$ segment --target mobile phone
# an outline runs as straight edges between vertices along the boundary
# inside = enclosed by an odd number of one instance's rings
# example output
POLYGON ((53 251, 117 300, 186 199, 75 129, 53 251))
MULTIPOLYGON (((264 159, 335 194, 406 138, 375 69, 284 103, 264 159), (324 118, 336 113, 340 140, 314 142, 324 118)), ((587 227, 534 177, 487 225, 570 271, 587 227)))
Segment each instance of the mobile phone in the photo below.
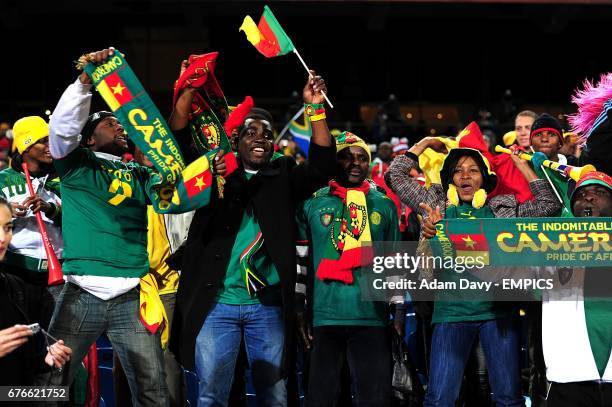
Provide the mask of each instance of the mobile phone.
POLYGON ((28 325, 27 326, 33 334, 40 332, 40 328, 41 330, 39 323, 36 323, 28 325))

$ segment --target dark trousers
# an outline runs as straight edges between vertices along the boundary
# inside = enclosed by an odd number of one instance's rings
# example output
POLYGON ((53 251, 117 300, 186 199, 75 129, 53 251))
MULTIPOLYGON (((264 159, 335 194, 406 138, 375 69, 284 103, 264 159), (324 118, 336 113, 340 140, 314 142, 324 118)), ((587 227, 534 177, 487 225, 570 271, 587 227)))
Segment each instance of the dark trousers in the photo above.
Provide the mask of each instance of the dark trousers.
POLYGON ((341 374, 344 360, 348 362, 354 396, 354 405, 359 406, 368 406, 377 407, 390 405, 391 399, 391 356, 390 341, 387 328, 381 327, 353 326, 324 326, 314 328, 314 338, 310 364, 308 392, 306 398, 306 406, 310 407, 321 406, 335 406, 340 392, 341 374))
POLYGON ((81 363, 89 348, 105 332, 121 360, 131 391, 133 404, 139 406, 169 406, 168 391, 166 384, 164 362, 159 333, 151 334, 142 323, 139 316, 139 290, 136 288, 110 300, 103 300, 69 282, 64 286, 56 305, 55 312, 50 324, 50 334, 59 339, 63 339, 66 345, 72 349, 72 356, 61 372, 55 369, 51 377, 50 385, 68 385, 72 383, 81 363))
POLYGON ((612 383, 583 382, 561 383, 552 382, 547 401, 548 407, 612 407, 612 383))
MULTIPOLYGON (((164 361, 166 373, 166 383, 168 388, 171 407, 181 407, 185 405, 186 393, 186 387, 184 380, 183 372, 175 357, 167 347, 164 351, 164 361)), ((132 406, 132 399, 127 378, 121 364, 118 354, 114 351, 113 372, 113 383, 115 387, 115 403, 116 407, 128 407, 132 406)), ((171 329, 175 305, 176 293, 170 293, 168 294, 161 294, 160 298, 165 309, 168 320, 168 329, 171 329)))
POLYGON ((465 380, 463 386, 463 400, 466 406, 491 406, 491 389, 489 384, 488 373, 485 354, 479 339, 477 338, 467 363, 465 370, 465 380))

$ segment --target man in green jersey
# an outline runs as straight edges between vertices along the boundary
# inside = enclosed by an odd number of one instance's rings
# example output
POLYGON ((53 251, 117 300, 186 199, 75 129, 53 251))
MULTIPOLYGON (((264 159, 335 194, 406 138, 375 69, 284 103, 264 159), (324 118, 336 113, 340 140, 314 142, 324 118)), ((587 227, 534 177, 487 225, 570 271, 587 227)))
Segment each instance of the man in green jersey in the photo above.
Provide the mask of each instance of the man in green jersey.
MULTIPOLYGON (((306 406, 324 406, 335 405, 339 394, 343 361, 347 358, 357 405, 386 406, 391 402, 391 343, 387 330, 389 310, 385 303, 363 300, 359 281, 364 278, 360 268, 367 265, 368 245, 373 241, 400 241, 397 210, 392 200, 376 189, 375 184, 366 181, 370 162, 370 152, 364 141, 351 133, 345 132, 336 138, 338 166, 335 179, 299 207, 297 211, 300 238, 308 241, 308 249, 315 272, 308 275, 306 287, 298 285, 298 292, 305 287, 314 329, 310 336, 299 314, 301 338, 309 348, 312 341, 312 352, 306 406)), ((404 312, 397 312, 396 326, 398 331, 402 329, 404 312)), ((403 297, 392 298, 403 311, 403 297)), ((305 254, 305 243, 302 239, 297 253, 305 254)))
MULTIPOLYGON (((49 142, 54 164, 61 179, 63 206, 63 227, 65 246, 63 269, 67 283, 59 297, 50 328, 51 335, 62 338, 73 351, 73 357, 61 374, 54 375, 53 384, 69 385, 72 381, 77 367, 91 344, 105 332, 119 356, 127 377, 134 406, 168 405, 168 398, 159 330, 153 335, 139 319, 140 278, 148 272, 149 266, 147 252, 147 205, 149 201, 146 192, 158 179, 152 170, 134 163, 122 163, 121 156, 128 148, 126 132, 111 112, 99 112, 89 115, 91 100, 91 79, 83 72, 77 80, 66 89, 54 111, 50 121, 49 142)), ((94 63, 100 64, 113 54, 114 49, 106 49, 92 54, 94 63)))

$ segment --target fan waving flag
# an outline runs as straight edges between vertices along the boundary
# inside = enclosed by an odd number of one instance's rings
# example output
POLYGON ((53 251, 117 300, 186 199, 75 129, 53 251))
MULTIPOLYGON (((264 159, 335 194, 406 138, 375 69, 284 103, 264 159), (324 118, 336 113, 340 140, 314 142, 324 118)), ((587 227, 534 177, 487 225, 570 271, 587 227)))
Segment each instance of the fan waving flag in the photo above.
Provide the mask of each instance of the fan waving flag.
POLYGON ((80 58, 79 65, 90 77, 93 84, 123 126, 136 146, 140 148, 151 161, 162 177, 165 183, 174 183, 186 164, 182 155, 178 144, 165 120, 122 54, 117 49, 104 63, 97 65, 88 62, 86 55, 80 58))
POLYGON ((249 42, 262 54, 268 58, 284 55, 295 50, 295 48, 292 42, 276 19, 270 8, 266 5, 258 24, 255 24, 254 20, 247 15, 238 31, 244 31, 249 42))

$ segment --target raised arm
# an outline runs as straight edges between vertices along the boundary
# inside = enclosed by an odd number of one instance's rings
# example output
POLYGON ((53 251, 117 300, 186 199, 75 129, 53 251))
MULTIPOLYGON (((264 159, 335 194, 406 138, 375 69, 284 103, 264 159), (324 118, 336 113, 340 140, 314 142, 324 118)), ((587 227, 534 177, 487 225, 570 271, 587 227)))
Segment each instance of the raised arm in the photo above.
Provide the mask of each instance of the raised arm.
POLYGON ((55 159, 63 158, 76 148, 79 144, 81 138, 80 133, 88 117, 90 109, 92 95, 90 91, 92 85, 89 81, 83 82, 83 75, 88 78, 84 72, 78 79, 65 90, 52 114, 49 124, 49 146, 51 155, 55 159))
MULTIPOLYGON (((547 180, 540 179, 533 170, 526 160, 521 159, 516 153, 511 156, 515 165, 527 180, 534 199, 530 201, 525 201, 517 206, 517 217, 539 217, 554 216, 561 209, 563 204, 559 201, 552 187, 547 180)), ((536 152, 532 158, 532 163, 539 167, 541 162, 547 157, 541 152, 536 152)))
MULTIPOLYGON (((176 139, 183 154, 186 163, 188 164, 196 160, 199 156, 198 152, 192 144, 193 142, 189 126, 189 117, 195 95, 197 92, 196 88, 189 86, 182 90, 173 107, 173 110, 168 120, 168 124, 176 139)), ((183 59, 180 69, 179 79, 188 67, 188 61, 183 59)), ((218 156, 221 157, 223 153, 218 156)))
MULTIPOLYGON (((92 96, 91 91, 92 82, 87 73, 83 71, 75 82, 68 87, 63 94, 51 117, 50 124, 49 144, 51 154, 54 159, 59 159, 65 157, 79 145, 81 138, 80 134, 87 120, 89 114, 92 96)), ((87 54, 87 58, 82 58, 83 64, 91 63, 98 64, 103 63, 108 57, 113 55, 115 51, 113 46, 103 50, 87 54)))
MULTIPOLYGON (((336 155, 335 144, 327 126, 325 113, 320 111, 324 109, 320 106, 317 112, 313 111, 307 120, 310 120, 312 131, 312 136, 310 141, 308 161, 302 165, 297 166, 293 168, 292 177, 292 183, 294 194, 298 200, 305 199, 322 186, 335 175, 336 165, 336 155)), ((324 100, 323 92, 327 92, 326 82, 312 70, 310 76, 303 90, 303 100, 306 105, 323 106, 324 100)))
POLYGON ((395 157, 385 175, 385 180, 388 186, 398 195, 400 199, 414 211, 424 216, 426 215, 425 210, 419 206, 422 203, 428 204, 431 208, 438 206, 444 207, 445 199, 444 192, 440 184, 432 184, 430 188, 426 189, 422 186, 414 179, 410 177, 411 170, 418 167, 418 157, 426 148, 431 148, 435 151, 447 153, 445 145, 435 138, 430 137, 426 137, 411 147, 406 154, 395 157))
MULTIPOLYGON (((323 92, 327 93, 327 89, 326 84, 322 77, 316 75, 315 71, 311 70, 311 74, 303 90, 303 99, 305 104, 322 105, 325 101, 323 94, 323 92)), ((332 146, 332 137, 328 128, 325 116, 320 120, 314 120, 314 116, 308 117, 311 121, 312 133, 311 142, 319 146, 326 147, 332 146)))

